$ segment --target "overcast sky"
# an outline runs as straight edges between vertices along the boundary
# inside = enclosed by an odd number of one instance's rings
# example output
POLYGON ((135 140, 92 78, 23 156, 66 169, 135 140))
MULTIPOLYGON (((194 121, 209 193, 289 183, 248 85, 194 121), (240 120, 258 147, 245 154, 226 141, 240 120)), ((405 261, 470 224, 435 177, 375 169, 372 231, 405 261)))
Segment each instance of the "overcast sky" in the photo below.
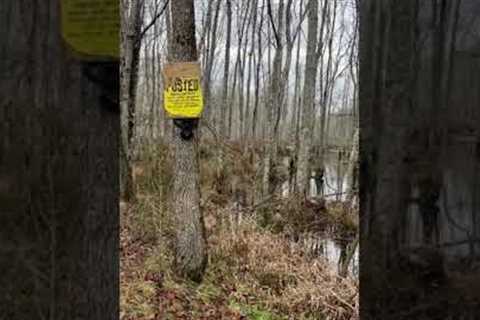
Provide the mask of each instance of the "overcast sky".
MULTIPOLYGON (((342 13, 338 18, 336 26, 337 30, 333 45, 333 53, 337 52, 338 49, 345 50, 347 41, 353 34, 355 15, 353 5, 353 0, 339 0, 339 8, 342 13), (345 34, 342 42, 339 41, 340 28, 345 28, 345 34)), ((213 73, 214 86, 222 83, 225 49, 226 29, 225 5, 222 4, 217 35, 217 48, 213 73)), ((231 72, 233 72, 234 65, 238 48, 237 27, 238 16, 241 10, 237 7, 244 5, 246 0, 233 0, 232 43, 230 49, 231 72)), ((197 39, 200 39, 203 28, 202 22, 206 14, 208 4, 208 0, 195 0, 197 39)), ((303 74, 306 57, 307 18, 305 19, 302 25, 300 48, 300 63, 303 74)), ((300 13, 300 0, 295 0, 294 3, 292 29, 298 24, 300 13)), ((343 94, 345 84, 343 79, 339 79, 335 88, 335 100, 338 100, 343 94)), ((147 11, 145 15, 146 24, 151 21, 153 12, 150 12, 149 8, 156 0, 146 0, 147 4, 147 11)), ((294 86, 294 73, 295 59, 292 63, 289 90, 292 91, 294 86)), ((270 22, 267 16, 264 25, 264 39, 266 38, 267 26, 270 28, 270 22)), ((275 14, 279 0, 272 0, 272 10, 275 14)), ((165 23, 163 18, 157 25, 158 28, 165 28, 165 23)), ((349 61, 345 59, 341 61, 342 67, 349 61)), ((263 60, 265 64, 268 58, 266 51, 263 60)), ((343 78, 351 81, 349 73, 343 78)), ((295 43, 293 60, 297 50, 297 46, 295 43)), ((272 45, 271 55, 273 60, 274 49, 272 45)), ((247 36, 251 38, 251 31, 249 31, 247 36)), ((329 56, 325 55, 325 62, 329 56)), ((260 6, 262 1, 258 0, 260 6)), ((163 0, 159 1, 163 4, 163 0)), ((320 4, 324 1, 320 0, 320 4)))

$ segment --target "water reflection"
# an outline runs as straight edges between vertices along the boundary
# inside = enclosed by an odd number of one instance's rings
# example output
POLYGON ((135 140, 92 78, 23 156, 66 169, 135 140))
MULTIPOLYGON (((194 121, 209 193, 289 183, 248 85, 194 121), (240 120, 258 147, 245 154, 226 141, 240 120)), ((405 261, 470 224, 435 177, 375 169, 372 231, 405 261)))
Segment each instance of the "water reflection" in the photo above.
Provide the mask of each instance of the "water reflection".
MULTIPOLYGON (((339 273, 341 273, 342 263, 347 256, 349 252, 354 244, 354 241, 336 241, 332 239, 324 238, 326 239, 322 239, 322 254, 324 258, 326 258, 329 263, 338 268, 339 273)), ((358 245, 355 245, 353 256, 350 260, 347 268, 349 275, 358 278, 359 263, 359 256, 358 245)))
MULTIPOLYGON (((358 244, 354 239, 344 240, 340 240, 334 239, 317 234, 312 234, 308 235, 304 235, 303 243, 304 249, 314 256, 325 258, 333 267, 337 268, 340 275, 348 273, 348 275, 358 279, 359 265, 359 253, 358 244), (347 259, 348 265, 346 268, 344 263, 347 259)), ((312 171, 312 177, 309 182, 309 195, 311 198, 322 197, 327 201, 346 200, 346 195, 345 191, 349 190, 348 182, 344 175, 346 165, 342 163, 339 165, 335 161, 334 157, 330 157, 325 164, 325 170, 323 176, 323 190, 320 190, 314 178, 317 174, 312 171)), ((288 180, 281 185, 281 193, 284 198, 288 197, 291 189, 288 180)))

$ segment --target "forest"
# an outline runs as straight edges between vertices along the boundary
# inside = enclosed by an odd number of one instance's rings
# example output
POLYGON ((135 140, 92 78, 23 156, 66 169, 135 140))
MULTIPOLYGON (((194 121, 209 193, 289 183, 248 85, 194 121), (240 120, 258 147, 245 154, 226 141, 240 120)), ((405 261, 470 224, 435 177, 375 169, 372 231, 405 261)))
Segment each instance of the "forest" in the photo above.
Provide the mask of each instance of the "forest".
POLYGON ((215 0, 209 1, 121 0, 121 87, 120 100, 122 125, 121 162, 121 319, 358 319, 358 53, 358 0, 215 0), (203 111, 199 120, 174 120, 163 107, 166 87, 165 68, 170 62, 193 62, 200 63, 200 85, 203 96, 203 111), (191 140, 182 139, 182 121, 194 132, 191 140))
POLYGON ((277 320, 416 319, 477 320, 480 313, 480 187, 480 2, 476 0, 113 0, 12 1, 0 1, 0 293, 0 319, 86 319, 91 320, 230 319, 277 320))

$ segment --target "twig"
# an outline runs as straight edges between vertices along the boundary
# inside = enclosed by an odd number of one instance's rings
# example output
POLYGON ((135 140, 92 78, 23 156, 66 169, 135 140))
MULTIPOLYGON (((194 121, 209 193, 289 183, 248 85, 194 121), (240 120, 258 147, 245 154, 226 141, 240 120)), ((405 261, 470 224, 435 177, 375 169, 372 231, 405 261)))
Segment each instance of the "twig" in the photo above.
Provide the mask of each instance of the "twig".
POLYGON ((232 147, 227 143, 225 142, 226 138, 222 136, 218 133, 215 130, 206 120, 202 119, 200 125, 206 127, 210 132, 213 136, 218 147, 222 147, 227 150, 231 152, 229 153, 236 154, 240 154, 243 152, 240 150, 236 149, 232 147))
POLYGON ((347 194, 350 192, 346 191, 344 192, 340 192, 327 194, 322 197, 325 197, 340 195, 347 194))
POLYGON ((258 203, 250 207, 249 210, 253 211, 257 209, 267 203, 275 197, 275 194, 272 194, 265 199, 258 203))
POLYGON ((344 300, 335 293, 332 289, 328 288, 331 294, 340 302, 351 309, 354 312, 357 310, 349 303, 344 300))
POLYGON ((281 45, 279 36, 277 32, 273 18, 271 4, 271 0, 268 0, 267 3, 267 9, 269 17, 269 19, 271 23, 275 38, 277 46, 277 49, 281 45))
POLYGON ((158 19, 162 16, 166 9, 169 3, 169 0, 166 0, 164 5, 160 12, 156 15, 148 25, 142 30, 138 39, 138 41, 139 43, 149 29, 155 24, 158 19))

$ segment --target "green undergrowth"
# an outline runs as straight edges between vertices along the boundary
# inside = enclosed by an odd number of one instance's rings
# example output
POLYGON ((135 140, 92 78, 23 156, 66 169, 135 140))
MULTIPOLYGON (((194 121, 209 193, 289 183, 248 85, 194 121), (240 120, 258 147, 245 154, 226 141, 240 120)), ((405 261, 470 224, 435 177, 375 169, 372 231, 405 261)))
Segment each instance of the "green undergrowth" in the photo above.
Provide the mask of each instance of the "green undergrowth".
POLYGON ((233 301, 231 301, 229 306, 233 309, 238 311, 242 314, 246 315, 249 319, 256 320, 284 320, 289 319, 286 317, 278 316, 273 314, 269 311, 265 310, 262 309, 257 306, 242 305, 233 301))

